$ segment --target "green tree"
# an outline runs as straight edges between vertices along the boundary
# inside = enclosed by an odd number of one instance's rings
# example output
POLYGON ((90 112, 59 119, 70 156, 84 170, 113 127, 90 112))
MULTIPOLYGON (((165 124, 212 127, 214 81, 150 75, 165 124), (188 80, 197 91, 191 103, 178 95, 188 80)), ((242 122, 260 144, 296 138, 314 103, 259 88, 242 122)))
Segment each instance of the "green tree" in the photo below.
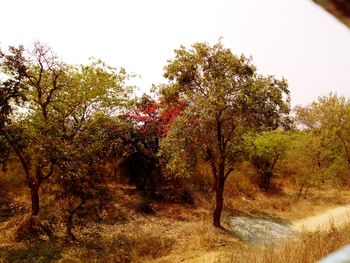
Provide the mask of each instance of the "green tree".
POLYGON ((287 123, 289 111, 289 91, 285 80, 278 80, 271 76, 265 77, 257 74, 255 69, 250 60, 243 56, 238 57, 232 54, 231 50, 223 47, 220 42, 211 47, 205 43, 196 43, 189 49, 182 47, 175 51, 175 56, 165 68, 165 77, 169 80, 169 84, 160 89, 161 96, 169 100, 179 101, 187 106, 182 113, 172 124, 165 138, 162 142, 162 153, 168 159, 167 167, 179 174, 188 175, 197 162, 199 158, 205 161, 211 166, 216 202, 213 218, 213 225, 220 228, 220 220, 223 207, 223 197, 225 181, 235 167, 235 163, 242 158, 243 144, 243 135, 252 130, 259 129, 274 129, 287 123))
POLYGON ((60 88, 58 83, 64 75, 62 70, 63 66, 53 54, 51 50, 35 42, 34 51, 27 55, 23 46, 15 47, 10 47, 7 53, 3 53, 0 63, 1 69, 8 79, 7 81, 13 83, 23 91, 27 101, 25 105, 26 108, 24 116, 16 122, 7 126, 3 133, 8 143, 12 148, 22 166, 24 173, 26 182, 31 191, 32 209, 32 214, 37 215, 39 211, 39 196, 38 192, 42 182, 51 176, 53 172, 53 164, 45 154, 47 149, 46 145, 51 145, 47 135, 48 119, 47 112, 54 95, 60 88))
POLYGON ((288 167, 287 169, 288 173, 294 177, 294 181, 298 184, 298 200, 303 194, 306 199, 307 194, 312 187, 321 187, 321 184, 335 182, 336 169, 338 170, 338 165, 342 158, 335 154, 333 141, 329 139, 321 137, 311 131, 305 130, 300 131, 296 130, 291 133, 290 143, 285 156, 281 164, 281 169, 288 167))
POLYGON ((318 100, 305 107, 296 107, 296 114, 297 120, 301 126, 310 131, 320 139, 322 145, 327 145, 328 147, 334 154, 343 156, 345 162, 348 170, 350 170, 350 139, 349 135, 350 131, 350 101, 343 96, 339 96, 336 94, 330 94, 327 96, 322 96, 318 98, 318 100))
MULTIPOLYGON (((25 100, 24 92, 24 88, 19 81, 6 77, 6 71, 4 72, 0 69, 0 164, 2 164, 4 170, 7 162, 11 151, 10 147, 4 136, 4 131, 5 127, 11 123, 10 118, 9 118, 13 110, 12 104, 14 103, 19 104, 25 100)), ((14 56, 17 60, 22 61, 21 52, 14 52, 14 56)), ((0 49, 0 61, 2 61, 6 55, 0 49)), ((17 79, 21 78, 23 74, 23 71, 19 71, 18 73, 17 79)), ((6 63, 11 64, 16 62, 12 60, 10 60, 6 63)), ((21 46, 20 49, 24 49, 21 46)))
POLYGON ((272 178, 275 166, 285 155, 288 150, 291 143, 289 135, 279 129, 274 131, 263 132, 255 136, 246 136, 245 140, 249 157, 252 163, 256 169, 260 176, 259 186, 266 191, 269 190, 271 178, 272 178))
MULTIPOLYGON (((97 112, 109 114, 118 114, 129 102, 130 88, 125 86, 125 81, 129 76, 124 69, 117 70, 97 60, 86 66, 71 66, 61 62, 50 48, 39 43, 35 43, 33 51, 25 51, 23 47, 10 47, 8 53, 2 56, 0 66, 10 80, 23 87, 27 100, 24 105, 25 111, 16 121, 5 130, 5 136, 18 158, 22 166, 27 184, 31 191, 32 209, 32 214, 36 216, 39 212, 39 190, 43 182, 51 177, 53 173, 61 174, 65 172, 57 161, 62 159, 62 153, 68 158, 71 154, 60 150, 54 145, 67 145, 66 149, 73 149, 75 137, 80 134, 85 124, 92 119, 97 112)), ((71 165, 75 163, 73 157, 71 165)))
POLYGON ((58 200, 64 216, 64 221, 66 225, 66 233, 69 240, 72 241, 76 239, 73 233, 74 217, 85 204, 89 201, 96 206, 101 201, 106 190, 104 184, 104 165, 108 162, 125 154, 125 138, 128 137, 128 125, 116 117, 111 117, 101 114, 96 114, 93 118, 85 122, 77 134, 69 140, 63 139, 57 142, 53 150, 55 153, 55 162, 57 166, 57 176, 55 177, 59 187, 56 192, 56 196, 58 200))

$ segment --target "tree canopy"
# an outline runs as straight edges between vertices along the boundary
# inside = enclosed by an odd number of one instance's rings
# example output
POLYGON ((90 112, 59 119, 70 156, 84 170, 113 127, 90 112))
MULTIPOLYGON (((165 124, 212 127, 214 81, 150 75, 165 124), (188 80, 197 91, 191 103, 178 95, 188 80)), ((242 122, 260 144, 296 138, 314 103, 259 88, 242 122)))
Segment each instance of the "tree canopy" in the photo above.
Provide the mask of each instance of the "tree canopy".
POLYGON ((164 155, 168 158, 168 168, 183 174, 188 174, 190 168, 194 166, 198 157, 210 164, 214 181, 214 187, 216 194, 217 202, 214 214, 214 226, 220 226, 220 217, 223 206, 223 193, 225 180, 234 169, 234 164, 242 157, 242 136, 249 131, 256 130, 275 129, 288 124, 288 115, 290 110, 288 85, 286 81, 276 79, 272 76, 262 76, 256 73, 256 69, 251 60, 243 56, 236 56, 219 42, 212 47, 205 43, 197 43, 188 49, 183 46, 175 51, 175 57, 167 62, 164 76, 169 80, 169 84, 160 90, 161 95, 169 100, 178 101, 187 105, 184 111, 173 123, 162 145, 164 155))
MULTIPOLYGON (((90 187, 95 179, 93 170, 108 145, 112 145, 116 142, 111 136, 108 142, 103 140, 105 131, 101 128, 98 132, 88 127, 97 115, 105 115, 116 116, 121 115, 127 106, 132 103, 130 96, 133 89, 124 83, 130 77, 123 68, 117 69, 109 66, 99 60, 94 60, 88 65, 68 65, 60 61, 57 55, 48 47, 36 41, 33 50, 26 50, 22 47, 10 47, 7 53, 2 53, 0 63, 1 69, 8 79, 2 83, 2 87, 14 90, 9 93, 13 104, 22 108, 22 113, 17 116, 15 121, 3 128, 3 136, 11 147, 23 169, 24 178, 31 192, 32 208, 32 214, 36 216, 39 212, 39 190, 43 182, 54 175, 58 178, 58 182, 63 183, 65 197, 72 196, 79 199, 83 202, 83 189, 89 189, 89 187, 81 187, 88 181, 90 187), (17 98, 22 94, 26 99, 25 103, 19 104, 17 98)), ((6 100, 1 114, 6 117, 9 113, 9 100, 6 100)), ((68 211, 76 211, 73 209, 67 207, 68 211)))

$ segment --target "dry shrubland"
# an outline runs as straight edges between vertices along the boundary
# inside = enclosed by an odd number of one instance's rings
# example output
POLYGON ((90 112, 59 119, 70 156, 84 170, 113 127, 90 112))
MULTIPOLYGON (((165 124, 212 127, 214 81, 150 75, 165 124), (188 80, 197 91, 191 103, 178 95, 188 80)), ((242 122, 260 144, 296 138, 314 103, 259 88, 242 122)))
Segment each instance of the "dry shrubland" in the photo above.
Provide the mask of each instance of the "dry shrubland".
POLYGON ((313 248, 312 254, 301 255, 314 259, 334 249, 347 240, 334 226, 329 233, 303 233, 298 240, 287 241, 284 245, 253 249, 235 232, 230 224, 234 216, 288 223, 333 205, 349 202, 349 194, 342 195, 350 186, 350 150, 350 99, 334 94, 324 96, 308 106, 295 108, 295 115, 291 115, 290 95, 287 80, 259 74, 251 58, 236 55, 219 40, 216 44, 196 43, 189 47, 181 46, 163 68, 167 84, 152 87, 154 95, 137 96, 135 86, 129 82, 134 75, 126 72, 124 68, 111 67, 99 59, 92 59, 88 65, 68 65, 47 45, 35 41, 32 49, 11 46, 0 52, 0 71, 6 74, 0 78, 0 195, 0 260, 6 262, 139 262, 158 260, 162 262, 190 261, 198 255, 227 253, 227 249, 248 260, 259 262, 277 262, 277 257, 285 260, 299 249, 313 248))
MULTIPOLYGON (((106 193, 104 206, 98 209, 92 202, 77 216, 75 231, 78 240, 72 243, 66 241, 61 218, 61 213, 49 191, 42 193, 42 214, 38 217, 31 217, 23 207, 28 207, 29 201, 24 187, 17 183, 12 184, 18 188, 17 196, 3 195, 8 209, 6 218, 4 212, 0 217, 0 262, 164 262, 184 262, 203 257, 219 258, 223 262, 310 262, 323 256, 349 242, 350 226, 339 229, 333 227, 328 232, 302 233, 299 239, 290 240, 280 245, 269 244, 262 247, 254 247, 239 240, 233 232, 219 230, 211 225, 212 196, 210 186, 210 179, 206 173, 206 168, 202 167, 201 173, 191 180, 176 182, 181 187, 177 192, 169 189, 164 193, 160 193, 155 199, 147 198, 133 186, 119 178, 119 184, 112 181, 106 182, 109 189, 106 193), (144 213, 145 201, 153 213, 144 213), (93 212, 90 207, 96 207, 93 212)), ((278 218, 289 221, 310 215, 335 204, 348 202, 348 195, 331 187, 312 188, 306 198, 296 199, 296 187, 291 183, 276 176, 270 192, 261 192, 256 183, 256 176, 247 163, 242 166, 241 170, 234 173, 229 179, 226 186, 224 223, 228 217, 241 214, 253 217, 262 215, 273 218, 278 218)), ((3 182, 7 184, 6 177, 2 177, 3 182)))

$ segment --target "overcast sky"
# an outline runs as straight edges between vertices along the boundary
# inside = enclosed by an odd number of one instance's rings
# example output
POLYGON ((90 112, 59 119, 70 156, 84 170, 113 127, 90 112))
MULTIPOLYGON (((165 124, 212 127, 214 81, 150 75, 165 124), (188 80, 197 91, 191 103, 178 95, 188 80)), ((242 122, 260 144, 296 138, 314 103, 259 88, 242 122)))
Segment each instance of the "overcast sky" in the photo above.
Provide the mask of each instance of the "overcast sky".
POLYGON ((114 66, 125 67, 128 71, 141 75, 141 79, 132 81, 143 91, 148 91, 152 83, 156 84, 162 82, 163 67, 173 55, 173 50, 182 44, 188 46, 195 42, 205 41, 214 44, 221 36, 223 44, 237 54, 243 53, 247 56, 251 56, 260 73, 286 77, 289 83, 293 105, 310 103, 321 95, 325 95, 331 91, 350 97, 350 30, 330 15, 309 0, 148 0, 58 0, 0 0, 0 44, 2 48, 11 45, 23 44, 28 47, 36 39, 49 45, 68 63, 86 63, 91 56, 99 58, 114 66))

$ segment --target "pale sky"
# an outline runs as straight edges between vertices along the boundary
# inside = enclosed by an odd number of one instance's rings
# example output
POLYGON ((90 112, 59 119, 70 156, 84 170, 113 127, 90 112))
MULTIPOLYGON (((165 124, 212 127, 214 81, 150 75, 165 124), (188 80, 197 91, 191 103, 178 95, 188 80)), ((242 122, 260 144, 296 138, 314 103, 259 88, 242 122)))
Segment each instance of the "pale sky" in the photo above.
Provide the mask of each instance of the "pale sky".
POLYGON ((76 64, 87 63, 89 57, 100 58, 112 66, 125 67, 127 71, 141 75, 141 79, 135 79, 131 82, 139 87, 141 91, 148 91, 151 85, 163 82, 163 68, 167 60, 173 57, 173 50, 182 44, 188 46, 196 42, 207 42, 213 44, 223 37, 222 43, 239 56, 242 52, 247 56, 251 56, 260 73, 284 77, 288 80, 292 98, 292 105, 310 103, 321 95, 325 95, 332 91, 350 98, 350 30, 310 0, 151 0, 58 0, 0 0, 0 44, 2 48, 12 45, 24 44, 29 47, 36 39, 47 44, 66 62, 76 64))

